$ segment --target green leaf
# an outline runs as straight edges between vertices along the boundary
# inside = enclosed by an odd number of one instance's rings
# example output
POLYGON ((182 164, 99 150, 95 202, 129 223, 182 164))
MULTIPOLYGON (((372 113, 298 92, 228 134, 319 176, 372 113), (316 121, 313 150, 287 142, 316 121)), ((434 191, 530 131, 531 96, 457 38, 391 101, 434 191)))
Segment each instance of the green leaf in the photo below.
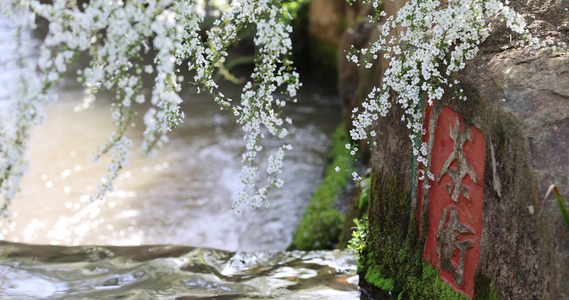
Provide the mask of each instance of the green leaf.
POLYGON ((556 186, 552 186, 553 188, 554 194, 556 198, 562 214, 567 228, 569 231, 569 213, 563 199, 556 186))

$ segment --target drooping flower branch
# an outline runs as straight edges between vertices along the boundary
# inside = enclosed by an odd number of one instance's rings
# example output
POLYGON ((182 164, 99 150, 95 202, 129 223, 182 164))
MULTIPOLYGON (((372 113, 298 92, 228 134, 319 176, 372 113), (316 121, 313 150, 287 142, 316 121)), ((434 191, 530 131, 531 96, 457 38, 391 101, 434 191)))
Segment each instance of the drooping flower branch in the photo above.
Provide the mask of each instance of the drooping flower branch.
MULTIPOLYGON (((8 96, 10 103, 10 116, 6 113, 1 113, 2 121, 11 121, 7 124, 0 124, 0 198, 4 200, 0 208, 0 216, 10 217, 9 207, 19 188, 21 178, 27 170, 27 162, 24 158, 27 150, 27 142, 30 137, 32 128, 41 122, 41 105, 51 97, 45 92, 45 86, 50 82, 41 83, 39 79, 35 74, 36 66, 36 61, 31 50, 34 44, 31 34, 25 30, 34 24, 34 17, 26 10, 16 7, 12 14, 7 15, 11 22, 19 26, 14 30, 16 44, 15 55, 11 59, 18 70, 17 77, 12 81, 13 93, 8 96)), ((0 9, 3 13, 10 6, 5 2, 1 2, 0 9)))
POLYGON ((113 189, 113 181, 128 164, 128 152, 133 143, 124 135, 133 121, 134 107, 149 100, 151 105, 144 115, 145 130, 141 151, 148 155, 168 141, 167 133, 181 123, 184 116, 179 106, 184 100, 179 95, 184 78, 178 74, 186 61, 188 69, 196 72, 192 82, 198 86, 198 91, 210 92, 222 109, 232 110, 243 130, 246 147, 241 175, 242 191, 235 194, 233 207, 238 213, 244 204, 255 206, 268 205, 266 196, 271 187, 282 187, 283 181, 279 178, 285 151, 291 149, 290 145, 280 145, 269 159, 268 181, 258 188, 256 155, 261 149, 257 142, 267 134, 281 140, 288 134, 284 123, 291 123, 290 119, 282 120, 280 111, 287 101, 295 101, 296 92, 301 84, 288 56, 291 50, 290 34, 292 29, 284 19, 280 1, 259 0, 218 1, 225 10, 203 37, 201 28, 204 18, 203 1, 189 0, 182 1, 164 0, 92 0, 80 7, 74 0, 54 0, 52 4, 44 4, 37 0, 8 0, 2 2, 1 13, 11 17, 21 32, 34 29, 36 15, 45 18, 49 24, 48 34, 41 45, 37 62, 21 75, 24 82, 32 78, 39 83, 37 88, 24 84, 17 101, 18 112, 15 132, 2 137, 0 169, 0 189, 4 204, 2 211, 7 210, 22 173, 29 131, 37 122, 41 105, 46 102, 48 92, 68 70, 69 66, 82 53, 88 52, 90 57, 89 65, 77 73, 85 89, 85 106, 95 100, 96 93, 102 89, 115 91, 112 115, 117 128, 110 136, 108 143, 99 147, 96 158, 109 154, 112 160, 107 167, 107 173, 93 198, 100 198, 113 189), (244 87, 241 101, 234 102, 219 91, 213 75, 219 64, 225 60, 229 46, 237 40, 239 31, 249 25, 255 26, 256 64, 250 81, 244 87), (146 99, 141 78, 143 72, 154 77, 150 99, 146 99), (282 101, 272 96, 281 85, 287 92, 290 100, 282 101), (152 62, 146 60, 150 54, 152 62))
MULTIPOLYGON (((426 95, 428 105, 432 105, 434 101, 442 99, 446 87, 453 89, 458 99, 467 100, 458 86, 460 82, 452 77, 454 73, 464 68, 467 61, 473 59, 479 51, 479 46, 489 35, 492 29, 490 21, 498 17, 513 31, 521 35, 522 41, 538 49, 547 47, 555 51, 567 51, 567 44, 550 41, 541 42, 529 32, 522 16, 498 0, 454 0, 450 1, 430 0, 410 0, 393 16, 388 16, 381 10, 382 2, 377 0, 363 1, 372 4, 377 14, 371 17, 371 21, 382 21, 379 39, 361 50, 354 49, 347 55, 347 59, 357 64, 363 63, 366 68, 371 68, 374 61, 381 57, 389 62, 380 86, 374 87, 361 105, 361 109, 355 108, 352 115, 354 127, 351 131, 352 140, 366 140, 376 146, 376 141, 371 142, 371 138, 377 135, 371 124, 379 118, 388 114, 392 104, 391 99, 395 96, 395 103, 404 110, 402 121, 406 121, 412 143, 414 155, 422 167, 420 180, 433 179, 433 175, 427 171, 427 144, 416 142, 416 137, 425 133, 421 108, 421 94, 426 95), (399 35, 393 33, 396 27, 402 28, 399 35)), ((357 146, 347 144, 348 148, 357 152, 357 146)), ((359 174, 354 174, 354 180, 359 181, 359 174)))

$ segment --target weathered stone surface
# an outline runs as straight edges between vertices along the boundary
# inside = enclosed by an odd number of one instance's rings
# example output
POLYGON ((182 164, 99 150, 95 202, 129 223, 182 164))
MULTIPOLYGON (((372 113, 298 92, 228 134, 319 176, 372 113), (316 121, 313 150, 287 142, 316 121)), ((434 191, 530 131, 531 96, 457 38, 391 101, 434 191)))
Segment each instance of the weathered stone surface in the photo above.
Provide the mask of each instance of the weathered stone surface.
POLYGON ((463 85, 471 102, 479 102, 484 115, 472 116, 475 122, 482 123, 492 147, 488 154, 485 186, 481 261, 478 272, 490 277, 505 299, 569 299, 569 272, 566 267, 569 263, 569 234, 562 224, 559 209, 552 199, 542 200, 549 185, 556 184, 566 196, 569 190, 569 98, 567 91, 569 84, 569 56, 543 54, 536 56, 534 50, 527 49, 511 49, 495 54, 485 54, 477 59, 461 74, 463 85))
MULTIPOLYGON (((504 52, 494 56, 488 62, 488 68, 494 85, 503 97, 500 106, 503 110, 513 113, 521 122, 522 132, 527 135, 532 157, 532 168, 537 176, 540 195, 544 195, 549 184, 556 184, 565 192, 569 191, 569 135, 567 130, 569 125, 569 58, 565 55, 536 55, 535 51, 518 49, 504 52)), ((483 87, 479 90, 485 93, 494 93, 483 87)))

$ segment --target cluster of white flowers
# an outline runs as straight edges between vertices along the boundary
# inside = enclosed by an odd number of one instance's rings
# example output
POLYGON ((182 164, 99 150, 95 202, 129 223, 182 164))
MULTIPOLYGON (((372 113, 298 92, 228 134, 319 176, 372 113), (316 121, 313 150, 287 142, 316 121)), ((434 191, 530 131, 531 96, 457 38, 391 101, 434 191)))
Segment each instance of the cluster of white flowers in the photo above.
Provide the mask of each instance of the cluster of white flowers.
MULTIPOLYGON (((89 65, 78 73, 79 80, 84 84, 86 97, 83 107, 94 101, 96 92, 103 89, 116 91, 112 112, 117 128, 106 145, 99 147, 97 157, 110 153, 112 162, 95 198, 102 198, 105 193, 112 190, 112 181, 118 177, 120 171, 128 166, 127 157, 131 142, 123 136, 131 124, 135 110, 133 106, 147 101, 140 76, 144 73, 154 75, 154 81, 150 101, 151 105, 143 117, 146 128, 141 150, 148 155, 167 141, 167 133, 181 123, 184 116, 179 107, 184 100, 179 95, 183 77, 178 75, 180 66, 187 61, 189 70, 195 71, 194 82, 200 90, 210 91, 222 109, 232 110, 243 128, 246 150, 243 159, 244 165, 241 176, 243 191, 235 194, 234 207, 238 213, 242 204, 257 206, 264 201, 271 187, 280 187, 284 183, 277 176, 280 172, 285 150, 291 150, 291 145, 281 145, 270 158, 267 183, 258 188, 255 179, 257 168, 255 158, 261 148, 257 143, 267 132, 281 141, 287 134, 280 111, 288 101, 297 102, 294 98, 300 85, 298 77, 288 57, 291 50, 290 27, 284 19, 280 1, 256 0, 218 1, 217 7, 224 9, 212 27, 203 34, 204 1, 194 0, 92 0, 79 7, 75 0, 54 0, 52 4, 45 4, 37 0, 3 0, 0 13, 12 18, 15 25, 23 32, 35 29, 37 15, 49 21, 49 31, 41 46, 37 60, 22 77, 22 86, 19 97, 16 133, 3 139, 0 154, 0 189, 6 211, 23 170, 25 150, 30 130, 39 120, 38 108, 47 100, 47 93, 68 70, 68 66, 83 53, 88 52, 90 57, 89 65), (237 41, 239 31, 249 25, 255 26, 256 66, 249 82, 244 86, 241 103, 235 103, 217 90, 218 86, 213 79, 214 72, 226 58, 228 46, 237 41), (288 95, 286 102, 272 96, 281 85, 288 95), (38 84, 32 87, 29 79, 33 77, 38 84), (152 56, 153 61, 148 63, 148 56, 152 56)), ((22 57, 22 67, 27 64, 22 57)))
MULTIPOLYGON (((16 8, 13 14, 8 15, 10 21, 18 27, 15 37, 18 48, 14 56, 16 59, 13 63, 20 69, 14 81, 14 90, 9 100, 13 103, 11 107, 10 116, 2 115, 2 121, 8 120, 12 122, 7 124, 2 123, 0 129, 0 198, 4 200, 0 208, 0 215, 10 217, 9 207, 20 185, 20 181, 27 169, 27 163, 25 159, 27 147, 27 141, 30 137, 31 129, 41 122, 41 105, 50 99, 49 95, 43 92, 42 84, 37 76, 27 76, 35 73, 37 61, 33 57, 34 52, 30 50, 35 45, 30 33, 25 30, 33 25, 35 19, 33 15, 27 11, 16 8)), ((4 12, 11 8, 10 4, 4 1, 0 3, 0 12, 4 12)), ((43 82, 43 84, 50 84, 47 82, 43 82)))
POLYGON ((385 12, 379 10, 382 1, 376 0, 369 0, 376 9, 376 15, 372 17, 372 21, 376 21, 381 17, 385 18, 379 39, 368 47, 360 50, 353 49, 347 56, 348 60, 355 62, 359 65, 360 59, 366 68, 370 68, 372 64, 380 55, 389 62, 380 87, 375 87, 364 101, 361 112, 355 109, 352 116, 354 127, 351 131, 352 140, 369 140, 376 134, 371 127, 373 122, 390 111, 391 97, 395 94, 395 102, 404 109, 403 121, 407 121, 407 126, 412 132, 410 136, 413 147, 413 153, 421 167, 421 180, 425 179, 425 175, 432 181, 434 176, 427 170, 427 144, 416 142, 418 136, 425 134, 421 104, 422 95, 426 95, 428 105, 432 105, 434 101, 442 99, 446 87, 453 88, 459 99, 466 100, 462 90, 457 87, 458 81, 452 79, 452 74, 464 68, 466 61, 475 57, 479 50, 478 46, 487 38, 492 30, 490 20, 500 16, 508 27, 523 36, 523 40, 536 48, 549 47, 555 50, 568 51, 565 44, 556 44, 550 41, 540 42, 530 34, 521 15, 497 0, 456 0, 444 2, 437 0, 409 0, 398 12, 395 16, 386 16, 385 12), (399 36, 393 35, 393 30, 400 25, 403 29, 399 36))
MULTIPOLYGON (((285 57, 292 50, 292 43, 289 36, 293 28, 285 23, 283 10, 278 6, 270 4, 275 1, 263 0, 260 1, 251 1, 232 6, 233 20, 257 24, 257 32, 254 39, 257 50, 257 63, 250 81, 244 86, 240 104, 233 107, 233 111, 245 131, 246 151, 243 155, 243 163, 253 163, 257 153, 263 148, 256 143, 266 132, 281 140, 288 135, 287 129, 282 126, 285 122, 291 124, 290 118, 282 119, 280 111, 287 103, 272 96, 279 86, 286 85, 286 91, 290 97, 295 97, 297 90, 300 86, 298 73, 295 72, 291 61, 285 57)), ((255 175, 244 169, 240 174, 243 191, 234 194, 233 208, 239 213, 241 205, 248 204, 258 206, 263 202, 268 206, 266 195, 272 187, 282 187, 283 181, 277 177, 280 174, 284 157, 284 150, 291 150, 293 146, 286 144, 281 144, 275 155, 270 155, 269 160, 267 184, 252 192, 253 196, 247 192, 255 182, 255 175)), ((296 98, 290 101, 296 102, 296 98)))

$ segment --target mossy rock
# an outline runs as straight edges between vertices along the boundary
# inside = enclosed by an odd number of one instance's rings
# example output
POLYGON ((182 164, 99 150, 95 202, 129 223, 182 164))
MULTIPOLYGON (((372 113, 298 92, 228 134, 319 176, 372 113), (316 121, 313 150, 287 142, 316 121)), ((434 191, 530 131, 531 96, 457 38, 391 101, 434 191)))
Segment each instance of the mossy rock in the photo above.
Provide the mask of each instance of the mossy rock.
MULTIPOLYGON (((415 218, 409 216, 408 205, 410 199, 408 193, 397 176, 374 170, 371 176, 371 187, 369 207, 369 227, 367 246, 358 261, 358 272, 365 283, 361 285, 368 287, 366 293, 373 295, 380 295, 382 299, 470 299, 463 294, 454 290, 451 286, 442 280, 434 266, 427 263, 423 257, 425 237, 420 238, 418 234, 418 225, 415 218)), ((482 277, 478 274, 476 278, 476 288, 474 299, 488 299, 495 300, 500 299, 492 286, 491 281, 482 277)))
POLYGON ((354 169, 354 161, 345 145, 350 142, 346 129, 344 124, 341 124, 334 133, 332 140, 332 144, 328 155, 326 167, 323 180, 314 193, 307 207, 294 236, 293 241, 289 249, 307 250, 328 249, 333 249, 338 242, 342 231, 345 219, 344 214, 335 209, 334 205, 340 193, 342 188, 346 187, 348 181, 354 169), (340 172, 335 170, 336 167, 340 167, 340 172))

